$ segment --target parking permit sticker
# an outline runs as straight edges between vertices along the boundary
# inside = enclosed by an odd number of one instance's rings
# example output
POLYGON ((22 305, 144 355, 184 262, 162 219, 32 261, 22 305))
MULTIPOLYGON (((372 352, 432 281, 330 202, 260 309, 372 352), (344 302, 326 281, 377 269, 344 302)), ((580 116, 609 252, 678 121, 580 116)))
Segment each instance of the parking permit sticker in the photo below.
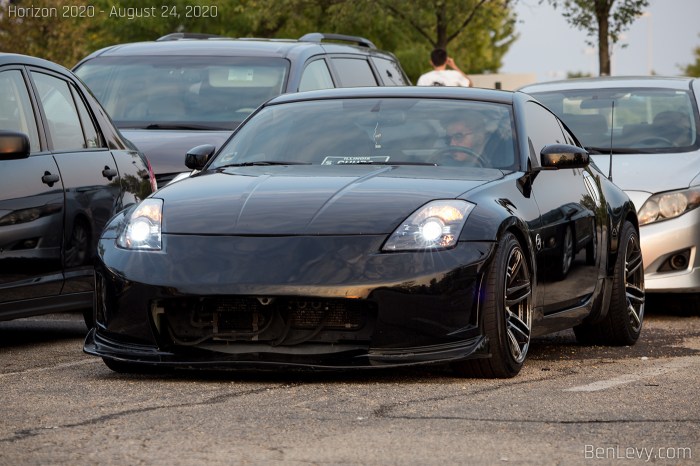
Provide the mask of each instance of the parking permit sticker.
POLYGON ((322 161, 321 165, 329 165, 362 164, 380 163, 384 163, 389 162, 390 156, 328 156, 322 161))

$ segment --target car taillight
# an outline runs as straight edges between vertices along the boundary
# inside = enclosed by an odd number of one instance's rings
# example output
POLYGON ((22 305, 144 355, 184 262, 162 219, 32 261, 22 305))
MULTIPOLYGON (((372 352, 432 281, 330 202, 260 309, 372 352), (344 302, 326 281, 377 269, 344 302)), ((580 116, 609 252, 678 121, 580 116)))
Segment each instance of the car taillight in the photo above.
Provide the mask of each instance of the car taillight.
POLYGON ((154 192, 158 189, 157 187, 157 183, 154 172, 153 171, 150 162, 147 161, 147 165, 148 169, 149 179, 152 190, 152 192, 154 192))

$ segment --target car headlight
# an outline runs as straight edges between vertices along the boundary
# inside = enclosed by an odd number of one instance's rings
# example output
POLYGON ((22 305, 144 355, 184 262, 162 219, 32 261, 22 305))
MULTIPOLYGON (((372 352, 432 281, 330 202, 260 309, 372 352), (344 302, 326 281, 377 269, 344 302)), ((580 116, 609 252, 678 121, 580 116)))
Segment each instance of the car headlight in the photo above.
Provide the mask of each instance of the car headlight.
POLYGON ((700 187, 694 187, 689 189, 652 195, 643 205, 638 213, 638 217, 640 225, 652 223, 674 218, 679 216, 699 206, 700 206, 700 187))
POLYGON ((162 232, 162 212, 163 202, 161 199, 149 198, 140 203, 135 208, 128 216, 125 226, 117 239, 117 246, 127 249, 150 250, 161 250, 162 246, 161 234, 162 232))
POLYGON ((393 232, 384 245, 382 251, 424 250, 443 249, 454 247, 469 214, 474 209, 474 204, 461 200, 438 200, 426 204, 411 215, 393 232))

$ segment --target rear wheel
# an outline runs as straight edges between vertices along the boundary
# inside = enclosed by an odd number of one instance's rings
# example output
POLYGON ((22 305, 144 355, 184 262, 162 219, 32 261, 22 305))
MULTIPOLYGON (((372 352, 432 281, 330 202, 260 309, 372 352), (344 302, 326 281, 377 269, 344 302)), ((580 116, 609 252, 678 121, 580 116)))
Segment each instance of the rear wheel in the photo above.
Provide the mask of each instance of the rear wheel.
POLYGON ((532 309, 531 305, 532 287, 531 276, 524 252, 517 238, 512 233, 507 233, 500 243, 486 277, 483 304, 481 308, 483 316, 483 331, 488 340, 491 354, 490 358, 461 361, 453 364, 454 372, 464 376, 495 378, 509 378, 518 374, 526 358, 530 342, 532 319, 532 309))
POLYGON ((65 263, 66 267, 75 267, 89 263, 90 257, 90 230, 88 225, 84 220, 76 219, 73 228, 72 232, 66 247, 65 256, 65 263))
POLYGON ((570 270, 573 261, 574 253, 574 239, 571 225, 566 225, 561 246, 561 254, 559 266, 555 271, 553 279, 557 280, 561 280, 565 278, 570 270))
POLYGON ((643 322, 645 303, 643 262, 638 233, 630 222, 624 222, 620 237, 620 245, 614 270, 611 299, 607 315, 602 321, 595 324, 581 324, 573 329, 579 342, 591 344, 622 345, 633 345, 640 336, 643 322))

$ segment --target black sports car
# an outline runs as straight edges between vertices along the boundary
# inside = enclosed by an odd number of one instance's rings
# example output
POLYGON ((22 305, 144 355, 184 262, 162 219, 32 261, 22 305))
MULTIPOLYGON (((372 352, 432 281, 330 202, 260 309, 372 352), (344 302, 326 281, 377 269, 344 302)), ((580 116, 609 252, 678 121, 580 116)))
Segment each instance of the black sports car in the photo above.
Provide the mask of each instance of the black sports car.
POLYGON ((193 368, 276 368, 339 369, 449 362, 460 376, 513 377, 522 368, 532 337, 572 327, 580 341, 629 346, 640 337, 644 312, 644 285, 636 210, 628 197, 591 163, 587 153, 554 115, 527 94, 481 89, 401 87, 344 89, 282 95, 261 106, 215 155, 213 146, 197 146, 186 156, 193 175, 162 188, 140 204, 112 219, 98 245, 96 327, 87 336, 84 351, 101 357, 116 371, 142 371, 157 366, 193 368), (571 222, 553 211, 575 211, 575 233, 588 232, 595 244, 590 247, 568 249, 573 257, 551 254, 564 234, 552 233, 571 222), (566 278, 549 279, 564 261, 568 261, 566 278))

